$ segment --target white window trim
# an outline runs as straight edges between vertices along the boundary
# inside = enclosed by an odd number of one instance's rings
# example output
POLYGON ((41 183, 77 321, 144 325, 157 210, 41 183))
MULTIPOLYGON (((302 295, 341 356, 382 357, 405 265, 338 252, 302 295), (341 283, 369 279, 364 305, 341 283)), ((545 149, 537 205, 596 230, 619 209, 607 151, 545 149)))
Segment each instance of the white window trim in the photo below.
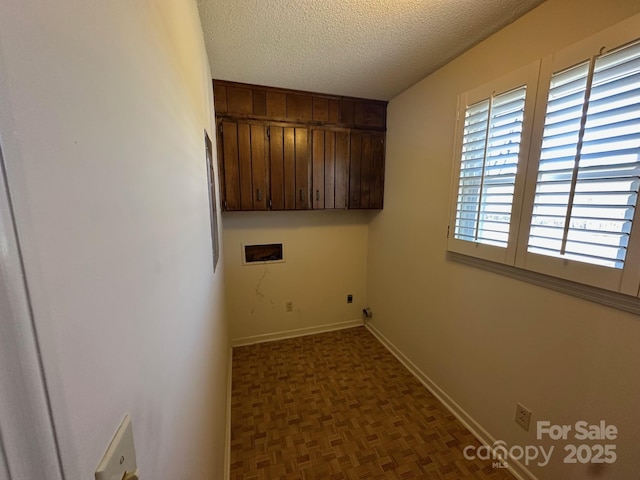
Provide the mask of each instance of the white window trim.
MULTIPOLYGON (((450 230, 455 229, 456 219, 458 185, 461 166, 460 159, 462 147, 465 114, 467 107, 483 100, 488 99, 491 95, 509 91, 522 86, 527 86, 524 112, 523 127, 518 163, 519 167, 526 165, 528 153, 530 149, 530 135, 532 126, 540 62, 536 61, 527 66, 484 85, 462 94, 458 101, 458 112, 456 124, 454 164, 452 178, 452 189, 450 209, 450 230)), ((484 259, 507 264, 513 264, 516 253, 516 241, 518 233, 519 217, 523 195, 525 176, 521 167, 516 175, 508 245, 507 249, 477 242, 472 242, 456 239, 453 230, 448 233, 448 250, 454 252, 473 256, 484 259)))
POLYGON ((453 261, 501 275, 537 286, 550 289, 555 291, 638 315, 640 315, 640 298, 591 286, 531 271, 524 270, 519 268, 452 252, 447 252, 447 258, 453 261))
POLYGON ((532 205, 535 194, 538 172, 538 163, 540 155, 550 81, 552 74, 586 61, 592 56, 617 48, 638 38, 640 30, 640 14, 562 50, 544 58, 541 65, 535 116, 535 124, 532 132, 531 153, 529 158, 524 200, 524 207, 522 211, 515 266, 540 273, 630 295, 637 296, 639 292, 640 276, 640 258, 638 258, 640 246, 640 213, 640 203, 635 210, 629 244, 637 247, 628 249, 624 269, 616 269, 532 253, 527 251, 532 212, 532 205))
MULTIPOLYGON (((533 274, 534 283, 572 294, 575 285, 581 284, 603 289, 606 300, 599 302, 639 314, 640 307, 629 308, 624 302, 620 302, 619 296, 631 296, 632 305, 640 305, 637 299, 640 293, 640 201, 635 209, 624 269, 617 269, 527 252, 530 225, 538 173, 538 167, 550 81, 552 74, 588 60, 591 56, 618 48, 640 38, 640 14, 628 19, 557 52, 516 72, 460 95, 458 102, 458 118, 456 126, 448 240, 448 250, 454 254, 449 257, 464 262, 528 281, 533 274), (522 139, 511 218, 508 248, 503 248, 455 239, 454 234, 464 121, 464 114, 467 107, 491 95, 518 87, 527 83, 527 92, 522 139), (522 81, 525 70, 531 78, 522 81), (504 265, 491 266, 491 262, 504 265)), ((588 287, 581 287, 579 297, 599 301, 588 287)))

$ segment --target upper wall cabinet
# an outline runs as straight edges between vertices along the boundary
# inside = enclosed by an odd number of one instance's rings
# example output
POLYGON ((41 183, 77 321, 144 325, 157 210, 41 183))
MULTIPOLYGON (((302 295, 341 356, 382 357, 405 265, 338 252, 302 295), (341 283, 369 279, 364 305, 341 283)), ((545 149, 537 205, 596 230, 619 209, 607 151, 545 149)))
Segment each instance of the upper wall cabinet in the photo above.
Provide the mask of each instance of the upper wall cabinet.
POLYGON ((383 204, 384 170, 384 145, 386 126, 386 102, 303 92, 214 80, 215 109, 218 128, 218 151, 222 205, 227 210, 380 209, 383 204))
POLYGON ((266 210, 268 205, 270 187, 268 177, 267 137, 266 126, 245 122, 222 121, 219 127, 222 151, 220 170, 224 170, 224 178, 221 190, 224 196, 223 205, 226 210, 266 210))
POLYGON ((306 127, 286 126, 269 126, 270 149, 271 201, 271 210, 304 210, 310 208, 310 186, 311 182, 309 160, 309 131, 306 127))
POLYGON ((352 132, 351 137, 349 189, 349 208, 358 209, 381 209, 383 205, 384 173, 384 134, 377 132, 352 132))
POLYGON ((344 209, 348 207, 349 185, 349 163, 350 135, 348 131, 336 131, 324 128, 313 128, 312 133, 312 177, 313 181, 312 200, 313 209, 344 209))
POLYGON ((215 110, 217 116, 235 116, 243 118, 253 118, 273 121, 294 122, 323 125, 327 124, 346 127, 376 130, 386 130, 386 110, 387 102, 334 96, 242 84, 215 80, 214 85, 215 110))

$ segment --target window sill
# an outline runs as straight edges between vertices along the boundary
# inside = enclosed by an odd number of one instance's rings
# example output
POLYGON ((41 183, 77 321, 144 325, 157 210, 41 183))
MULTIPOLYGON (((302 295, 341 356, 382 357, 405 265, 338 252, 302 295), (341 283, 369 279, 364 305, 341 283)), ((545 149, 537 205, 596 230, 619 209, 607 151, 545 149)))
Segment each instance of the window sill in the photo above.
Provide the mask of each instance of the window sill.
POLYGON ((519 280, 597 303, 631 313, 640 315, 640 298, 606 290, 538 273, 525 270, 511 266, 497 263, 452 252, 447 252, 447 259, 519 280))

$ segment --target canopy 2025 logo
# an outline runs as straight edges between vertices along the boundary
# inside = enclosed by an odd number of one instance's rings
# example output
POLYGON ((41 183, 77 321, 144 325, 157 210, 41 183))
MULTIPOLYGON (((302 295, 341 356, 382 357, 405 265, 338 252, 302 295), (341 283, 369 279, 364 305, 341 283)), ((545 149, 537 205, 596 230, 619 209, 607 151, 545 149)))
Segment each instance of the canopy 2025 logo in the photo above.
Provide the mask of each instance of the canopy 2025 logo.
MULTIPOLYGON (((554 453, 556 447, 552 445, 546 448, 541 445, 516 445, 509 447, 503 440, 498 440, 490 446, 486 445, 478 447, 470 445, 464 448, 463 452, 465 459, 472 460, 476 458, 483 460, 493 460, 494 468, 507 468, 509 460, 521 461, 527 466, 531 463, 537 461, 537 465, 542 467, 547 466, 554 453)), ((618 433, 617 426, 609 425, 603 420, 596 424, 590 424, 585 421, 579 421, 572 425, 564 424, 560 425, 552 424, 548 421, 537 421, 536 440, 550 439, 556 441, 576 440, 580 442, 593 441, 611 442, 617 439, 618 433)), ((613 463, 617 460, 616 447, 614 443, 570 443, 563 446, 565 454, 563 461, 567 464, 613 463)))

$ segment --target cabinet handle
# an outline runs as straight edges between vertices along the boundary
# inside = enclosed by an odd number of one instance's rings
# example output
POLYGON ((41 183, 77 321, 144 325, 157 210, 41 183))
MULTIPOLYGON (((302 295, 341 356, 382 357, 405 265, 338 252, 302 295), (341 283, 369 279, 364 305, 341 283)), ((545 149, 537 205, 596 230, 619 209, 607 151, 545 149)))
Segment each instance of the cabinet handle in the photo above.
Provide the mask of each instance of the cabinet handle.
POLYGON ((257 199, 258 201, 262 201, 262 193, 261 189, 258 189, 257 192, 257 199))
POLYGON ((319 190, 316 190, 316 200, 319 201, 320 199, 320 195, 319 190))
POLYGON ((300 201, 304 201, 304 191, 302 188, 300 191, 300 201))

